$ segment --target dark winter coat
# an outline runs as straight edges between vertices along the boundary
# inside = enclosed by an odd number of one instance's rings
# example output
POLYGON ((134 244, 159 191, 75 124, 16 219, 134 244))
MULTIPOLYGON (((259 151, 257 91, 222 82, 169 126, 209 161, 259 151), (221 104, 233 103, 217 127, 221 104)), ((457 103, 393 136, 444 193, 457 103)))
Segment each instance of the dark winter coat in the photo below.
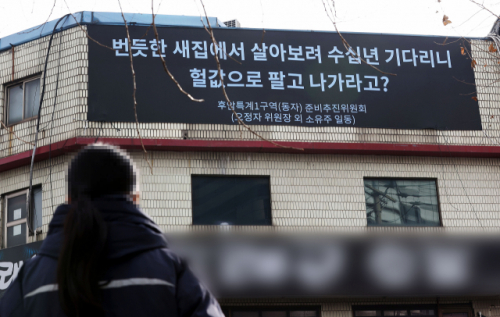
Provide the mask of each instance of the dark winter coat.
MULTIPOLYGON (((217 300, 199 282, 181 260, 167 248, 166 240, 156 224, 123 196, 114 196, 92 202, 100 210, 108 226, 108 269, 103 280, 110 282, 102 289, 103 305, 108 316, 150 316, 211 317, 224 317, 217 300)), ((63 225, 65 216, 69 210, 69 205, 61 205, 57 209, 49 226, 49 232, 41 247, 40 251, 36 257, 26 262, 19 272, 18 276, 8 289, 0 301, 0 317, 19 316, 65 316, 59 304, 56 279, 57 261, 63 237, 63 225)))

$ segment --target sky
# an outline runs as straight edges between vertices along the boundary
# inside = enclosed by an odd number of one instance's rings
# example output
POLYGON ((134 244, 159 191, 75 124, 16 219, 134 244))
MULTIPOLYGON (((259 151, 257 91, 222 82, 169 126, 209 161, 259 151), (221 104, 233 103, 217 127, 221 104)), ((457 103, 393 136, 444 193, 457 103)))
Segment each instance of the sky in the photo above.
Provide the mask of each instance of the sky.
MULTIPOLYGON (((340 31, 349 32, 407 34, 477 37, 486 37, 500 12, 500 0, 335 0, 335 8, 332 7, 332 0, 203 0, 208 15, 217 17, 224 21, 236 19, 240 22, 242 27, 273 29, 293 29, 334 31, 334 27, 325 9, 325 4, 330 15, 335 20, 340 31), (445 14, 452 23, 444 26, 442 21, 445 14), (493 12, 493 14, 483 9, 475 1, 493 12)), ((120 12, 120 8, 117 0, 0 0, 0 38, 43 23, 48 20, 54 20, 70 12, 91 11, 120 12)), ((200 0, 153 0, 158 14, 199 16, 203 13, 200 0)), ((123 12, 151 14, 151 0, 121 0, 123 12)))

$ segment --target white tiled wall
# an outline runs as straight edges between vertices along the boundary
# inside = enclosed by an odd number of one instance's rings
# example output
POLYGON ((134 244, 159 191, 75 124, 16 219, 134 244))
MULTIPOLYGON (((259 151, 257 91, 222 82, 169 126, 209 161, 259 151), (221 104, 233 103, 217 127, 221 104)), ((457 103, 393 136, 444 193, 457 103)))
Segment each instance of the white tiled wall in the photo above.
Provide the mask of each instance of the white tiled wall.
MULTIPOLYGON (((191 222, 191 193, 190 178, 192 174, 245 175, 270 175, 271 181, 273 226, 275 230, 350 231, 366 230, 367 224, 363 177, 437 178, 441 212, 444 228, 402 228, 403 231, 415 230, 422 231, 464 231, 479 230, 498 231, 500 227, 500 187, 499 160, 492 159, 414 157, 281 154, 233 153, 167 152, 150 152, 154 163, 153 176, 141 152, 133 152, 134 159, 141 168, 143 199, 141 207, 167 231, 189 229, 191 222)), ((260 226, 248 230, 265 230, 260 226)))
MULTIPOLYGON (((87 73, 87 39, 82 35, 82 31, 77 28, 73 28, 57 34, 54 37, 47 67, 47 83, 44 101, 42 105, 41 128, 38 145, 41 146, 67 139, 78 135, 78 121, 73 121, 83 118, 86 111, 87 73), (59 68, 59 80, 57 94, 57 99, 55 93, 56 81, 59 68), (59 47, 61 48, 60 61, 58 61, 59 55, 59 47)), ((32 75, 42 74, 46 58, 49 36, 15 47, 15 67, 14 80, 22 79, 32 75)), ((13 134, 28 142, 34 142, 34 134, 36 130, 36 120, 31 120, 13 126, 8 130, 0 128, 0 158, 30 150, 33 147, 18 140, 13 134)), ((9 50, 0 53, 0 104, 0 119, 5 120, 5 96, 6 92, 5 85, 12 82, 12 54, 9 50)))
MULTIPOLYGON (((165 232, 208 229, 203 226, 191 226, 192 217, 191 200, 191 174, 233 175, 270 175, 273 226, 235 227, 235 230, 260 230, 295 231, 357 232, 371 230, 434 232, 438 231, 455 232, 500 231, 500 186, 499 159, 412 157, 281 154, 187 152, 169 152, 151 151, 150 154, 154 165, 152 174, 141 152, 131 152, 132 156, 140 170, 141 208, 156 221, 165 232), (413 228, 367 228, 363 177, 436 178, 437 182, 443 227, 413 228)), ((49 159, 35 164, 33 184, 43 184, 43 231, 45 236, 52 212, 52 193, 54 207, 65 201, 65 174, 71 154, 52 159, 52 192, 50 185, 50 166, 49 159)), ((29 165, 0 173, 0 195, 29 187, 29 165)))
MULTIPOLYGON (((34 164, 33 179, 33 185, 42 185, 42 235, 35 237, 29 237, 29 242, 33 242, 41 239, 45 237, 48 230, 48 224, 51 220, 54 209, 65 201, 66 193, 66 181, 65 177, 67 168, 67 164, 70 160, 70 156, 66 155, 37 163, 34 164)), ((0 192, 1 198, 6 194, 20 190, 29 188, 29 183, 30 165, 0 173, 0 192)), ((3 211, 5 207, 3 200, 0 209, 3 211)), ((0 217, 3 217, 4 212, 0 212, 0 217)), ((3 241, 3 232, 0 238, 3 241)))

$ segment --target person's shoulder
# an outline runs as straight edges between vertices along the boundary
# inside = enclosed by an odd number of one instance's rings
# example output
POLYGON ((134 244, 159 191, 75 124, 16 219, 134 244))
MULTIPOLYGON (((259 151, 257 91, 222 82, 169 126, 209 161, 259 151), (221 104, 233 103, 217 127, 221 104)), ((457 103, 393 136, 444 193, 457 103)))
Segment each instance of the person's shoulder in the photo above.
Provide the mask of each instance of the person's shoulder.
POLYGON ((166 247, 159 248, 154 248, 133 254, 129 254, 123 257, 113 259, 110 263, 113 268, 125 268, 139 270, 144 272, 150 270, 148 271, 154 272, 159 270, 170 271, 180 271, 183 267, 183 261, 176 254, 166 247))
POLYGON ((166 247, 162 247, 164 248, 159 248, 148 251, 147 253, 154 256, 159 260, 166 263, 176 265, 181 265, 182 261, 180 257, 176 255, 173 251, 166 247))
POLYGON ((26 260, 23 265, 24 271, 24 276, 28 275, 29 276, 32 271, 36 270, 38 275, 43 269, 44 268, 52 268, 57 265, 57 259, 44 255, 40 254, 34 256, 30 259, 26 260))

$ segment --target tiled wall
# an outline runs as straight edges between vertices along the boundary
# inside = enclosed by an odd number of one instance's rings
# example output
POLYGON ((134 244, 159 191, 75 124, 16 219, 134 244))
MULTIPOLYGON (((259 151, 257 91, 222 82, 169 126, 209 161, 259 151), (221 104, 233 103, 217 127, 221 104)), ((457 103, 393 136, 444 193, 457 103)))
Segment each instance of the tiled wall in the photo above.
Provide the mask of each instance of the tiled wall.
MULTIPOLYGON (((213 229, 205 226, 192 226, 191 191, 191 174, 237 175, 270 175, 273 226, 237 227, 233 229, 250 231, 261 230, 327 232, 359 232, 367 230, 366 212, 363 177, 435 178, 437 181, 443 227, 409 228, 369 228, 375 230, 432 232, 441 231, 454 232, 489 231, 498 232, 500 228, 500 184, 499 161, 494 159, 371 156, 234 153, 170 152, 151 151, 150 156, 154 166, 152 175, 141 151, 130 153, 140 170, 141 207, 165 232, 213 229)), ((49 159, 35 164, 33 184, 43 184, 43 231, 45 236, 52 212, 52 193, 54 207, 65 201, 65 174, 71 155, 66 155, 52 160, 52 191, 50 185, 50 164, 49 159)), ((0 173, 0 195, 29 187, 29 165, 0 173)))
MULTIPOLYGON (((46 87, 44 100, 42 107, 38 147, 51 143, 78 136, 77 126, 83 122, 75 121, 86 117, 87 69, 88 64, 87 57, 87 40, 80 29, 73 28, 54 35, 47 68, 46 87), (56 99, 56 87, 57 77, 59 79, 56 99)), ((45 37, 40 39, 17 46, 14 50, 15 61, 14 81, 39 74, 43 72, 48 47, 49 37, 45 37)), ((0 157, 4 157, 32 149, 32 146, 17 139, 16 136, 28 142, 34 142, 36 127, 36 120, 31 120, 13 126, 7 130, 3 128, 0 129, 0 157)), ((5 120, 5 99, 6 91, 5 86, 12 82, 12 51, 8 50, 0 53, 0 120, 5 120)))
MULTIPOLYGON (((370 156, 232 153, 160 152, 151 152, 154 167, 152 176, 142 152, 134 152, 133 157, 141 169, 143 199, 141 206, 165 231, 190 229, 191 220, 191 197, 190 174, 242 175, 270 175, 271 182, 273 226, 276 230, 341 231, 364 231, 367 227, 363 177, 437 178, 441 212, 444 228, 401 228, 402 231, 462 231, 481 230, 496 231, 500 230, 500 187, 499 160, 494 159, 370 156)), ((255 227, 248 230, 266 230, 261 227, 255 227)))
MULTIPOLYGON (((472 40, 472 54, 477 62, 475 70, 480 110, 484 131, 451 131, 380 129, 341 127, 322 127, 318 128, 273 126, 252 126, 253 130, 270 140, 279 141, 389 143, 481 145, 500 145, 500 82, 498 73, 500 69, 497 53, 488 52, 489 41, 472 40)), ((55 36, 48 65, 47 90, 43 105, 41 125, 44 131, 40 135, 39 145, 49 144, 52 133, 52 143, 76 136, 98 137, 136 138, 137 134, 134 123, 99 123, 86 121, 87 103, 87 56, 88 46, 87 39, 78 26, 62 33, 61 56, 59 76, 59 87, 53 124, 51 119, 54 108, 55 85, 57 73, 60 33, 55 36)), ((189 139, 222 140, 257 140, 255 136, 235 125, 184 124, 174 123, 140 123, 141 134, 145 138, 182 139, 182 130, 187 130, 189 139)), ((48 41, 47 37, 15 47, 15 80, 42 72, 48 41)), ((19 141, 8 131, 0 128, 0 158, 28 150, 30 146, 19 141)), ((4 112, 5 84, 11 81, 12 64, 10 51, 3 51, 0 56, 0 117, 4 112)), ((35 120, 13 126, 12 130, 18 136, 29 141, 34 140, 35 120)), ((471 97, 475 95, 475 86, 464 85, 464 94, 472 93, 471 97)), ((170 80, 166 75, 164 80, 170 80)))
MULTIPOLYGON (((29 237, 28 243, 43 239, 48 231, 48 224, 51 220, 54 209, 65 201, 66 196, 66 177, 67 165, 70 160, 71 156, 67 155, 36 163, 34 164, 33 177, 33 185, 42 185, 42 234, 35 237, 29 237)), ((29 183, 30 165, 0 173, 0 201, 4 195, 23 189, 29 188, 29 183)), ((5 205, 2 200, 0 210, 4 211, 5 205)), ((1 212, 0 214, 3 219, 4 212, 1 212)), ((3 231, 0 238, 3 241, 3 231)))

